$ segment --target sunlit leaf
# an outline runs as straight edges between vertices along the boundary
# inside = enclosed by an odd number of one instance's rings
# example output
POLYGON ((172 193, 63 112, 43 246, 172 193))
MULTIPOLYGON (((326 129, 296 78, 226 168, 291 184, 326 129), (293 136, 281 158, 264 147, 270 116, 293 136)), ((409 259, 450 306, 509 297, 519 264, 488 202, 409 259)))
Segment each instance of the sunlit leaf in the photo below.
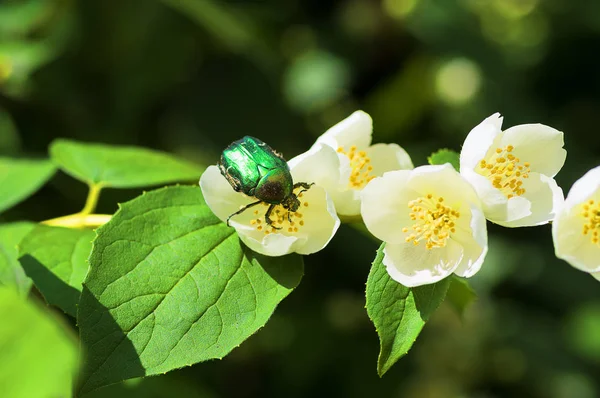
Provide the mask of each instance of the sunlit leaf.
POLYGON ((428 163, 431 165, 441 165, 449 163, 454 167, 457 172, 460 168, 459 158, 459 154, 454 151, 447 149, 441 149, 436 152, 432 153, 428 158, 428 163))
POLYGON ((450 282, 449 277, 435 284, 411 288, 406 287, 390 278, 383 263, 383 243, 378 251, 367 280, 366 293, 366 306, 368 314, 375 326, 380 340, 380 351, 377 369, 380 376, 386 373, 395 362, 407 353, 412 346, 430 316, 444 299, 450 282))
POLYGON ((75 339, 68 335, 58 321, 30 302, 26 301, 10 289, 0 287, 0 350, 2 357, 0 364, 0 392, 3 397, 18 398, 46 398, 71 397, 72 384, 77 367, 77 352, 75 339))
POLYGON ((0 157, 0 187, 4 187, 0 191, 0 212, 9 208, 23 200, 32 194, 44 184, 55 172, 55 168, 53 164, 46 160, 25 160, 0 157))
POLYGON ((54 140, 50 148, 51 157, 66 173, 89 184, 99 184, 105 187, 128 188, 170 183, 171 182, 198 180, 202 171, 199 166, 180 160, 169 154, 144 148, 123 146, 114 146, 99 144, 82 143, 63 139, 54 140))
POLYGON ((235 232, 210 212, 196 186, 177 186, 152 191, 124 204, 111 220, 97 231, 90 260, 90 270, 85 282, 77 316, 82 342, 87 351, 87 360, 82 379, 81 392, 88 391, 129 378, 162 373, 209 359, 222 358, 265 324, 280 301, 297 286, 304 271, 301 256, 266 257, 253 253, 241 244, 235 232))
POLYGON ((17 246, 25 235, 34 228, 35 224, 24 222, 17 222, 19 223, 0 224, 0 286, 13 288, 23 296, 28 294, 31 286, 31 282, 27 277, 18 260, 18 250, 17 246))
POLYGON ((32 280, 49 304, 55 305, 71 316, 76 316, 76 308, 81 292, 82 284, 88 269, 87 260, 91 252, 92 240, 95 236, 93 231, 85 229, 75 229, 38 225, 24 237, 19 246, 20 261, 25 272, 32 280))

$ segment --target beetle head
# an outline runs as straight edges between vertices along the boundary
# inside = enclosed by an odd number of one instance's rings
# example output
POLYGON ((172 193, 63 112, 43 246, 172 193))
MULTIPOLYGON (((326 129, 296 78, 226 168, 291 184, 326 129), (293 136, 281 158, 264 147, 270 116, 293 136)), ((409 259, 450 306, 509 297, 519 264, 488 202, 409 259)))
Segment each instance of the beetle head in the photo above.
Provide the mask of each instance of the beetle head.
POLYGON ((296 194, 292 193, 285 198, 284 199, 281 203, 282 206, 286 209, 291 212, 296 212, 300 205, 300 201, 298 199, 296 194))

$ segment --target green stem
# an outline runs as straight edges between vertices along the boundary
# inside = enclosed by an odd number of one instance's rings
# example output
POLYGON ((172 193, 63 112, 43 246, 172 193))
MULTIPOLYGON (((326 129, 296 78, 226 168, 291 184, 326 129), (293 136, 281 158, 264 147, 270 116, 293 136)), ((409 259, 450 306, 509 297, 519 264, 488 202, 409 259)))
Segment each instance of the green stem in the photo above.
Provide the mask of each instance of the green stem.
POLYGON ((80 214, 85 215, 93 213, 96 208, 102 186, 99 184, 89 184, 89 192, 86 201, 85 205, 80 214))
POLYGON ((64 216, 48 220, 42 221, 41 224, 71 228, 96 228, 107 223, 111 219, 112 215, 104 214, 89 214, 78 213, 70 215, 64 216))

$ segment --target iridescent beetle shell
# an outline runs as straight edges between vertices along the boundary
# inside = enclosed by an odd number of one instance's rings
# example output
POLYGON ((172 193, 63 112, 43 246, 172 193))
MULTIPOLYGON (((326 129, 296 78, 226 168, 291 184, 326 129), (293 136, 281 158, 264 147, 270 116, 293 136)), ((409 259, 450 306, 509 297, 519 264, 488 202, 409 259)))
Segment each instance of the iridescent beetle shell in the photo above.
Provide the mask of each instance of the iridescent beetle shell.
POLYGON ((281 205, 289 211, 294 212, 298 209, 299 203, 297 196, 293 193, 294 189, 300 187, 308 189, 311 184, 303 183, 294 184, 289 167, 283 156, 275 151, 265 143, 254 137, 246 136, 239 140, 235 141, 223 150, 218 165, 221 173, 227 180, 234 190, 258 199, 258 201, 250 204, 229 216, 228 220, 233 216, 242 212, 250 207, 263 202, 271 205, 265 215, 266 222, 271 225, 270 213, 276 205, 281 205))

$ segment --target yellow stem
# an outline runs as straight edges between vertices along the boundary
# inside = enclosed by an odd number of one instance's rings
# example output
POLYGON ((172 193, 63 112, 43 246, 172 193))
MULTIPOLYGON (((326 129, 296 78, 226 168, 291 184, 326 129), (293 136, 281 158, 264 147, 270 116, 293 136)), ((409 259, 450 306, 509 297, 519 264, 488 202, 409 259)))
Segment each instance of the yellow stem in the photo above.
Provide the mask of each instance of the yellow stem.
POLYGON ((43 224, 53 226, 60 226, 70 228, 96 228, 107 223, 111 219, 112 215, 102 214, 84 214, 83 212, 43 221, 40 223, 43 224))
POLYGON ((89 190, 85 205, 80 214, 91 214, 95 210, 99 197, 102 186, 99 184, 89 184, 89 190))

